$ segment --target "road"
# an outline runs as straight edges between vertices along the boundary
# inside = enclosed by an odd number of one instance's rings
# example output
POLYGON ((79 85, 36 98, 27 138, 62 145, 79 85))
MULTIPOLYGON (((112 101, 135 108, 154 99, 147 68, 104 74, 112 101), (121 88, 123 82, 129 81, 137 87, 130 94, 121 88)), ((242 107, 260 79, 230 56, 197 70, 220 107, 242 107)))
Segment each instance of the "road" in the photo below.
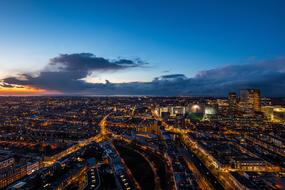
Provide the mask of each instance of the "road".
POLYGON ((188 129, 182 129, 176 128, 167 124, 153 109, 151 109, 152 115, 154 118, 155 119, 161 122, 162 125, 166 131, 179 134, 186 134, 192 131, 188 129))
POLYGON ((181 135, 181 142, 182 142, 187 146, 188 150, 192 152, 194 156, 196 156, 201 162, 219 182, 226 189, 238 189, 240 188, 236 186, 233 180, 234 180, 232 175, 229 172, 222 169, 218 167, 217 163, 214 160, 211 154, 210 154, 205 150, 203 148, 199 147, 197 142, 193 141, 186 135, 181 135))
POLYGON ((96 135, 87 139, 82 140, 80 141, 76 144, 61 152, 57 154, 47 158, 43 161, 43 167, 48 167, 52 165, 59 160, 75 152, 81 148, 91 144, 93 142, 98 142, 98 143, 104 140, 105 139, 108 132, 106 128, 106 123, 107 117, 111 114, 107 114, 107 115, 103 117, 101 121, 99 122, 100 132, 96 135))
POLYGON ((218 181, 215 177, 207 168, 199 159, 194 153, 186 148, 183 147, 183 149, 181 151, 186 158, 187 158, 188 164, 188 165, 197 176, 199 176, 199 186, 203 189, 215 189, 220 190, 224 189, 223 187, 218 181))
POLYGON ((180 148, 179 149, 180 153, 182 154, 185 159, 187 163, 188 168, 192 171, 197 180, 197 182, 200 188, 204 190, 211 190, 215 188, 212 186, 202 174, 195 165, 191 159, 192 159, 189 153, 188 154, 188 149, 184 147, 180 148))
MULTIPOLYGON (((193 172, 197 175, 195 176, 200 176, 199 181, 198 179, 199 186, 203 189, 224 189, 223 185, 217 180, 217 179, 200 160, 191 150, 190 146, 187 146, 186 151, 190 153, 185 153, 187 159, 191 158, 191 162, 187 163, 192 172, 193 172), (201 173, 206 179, 208 180, 203 180, 203 178, 201 178, 201 173), (197 167, 199 171, 198 173, 197 169, 196 171, 194 165, 197 167), (195 163, 192 166, 191 163, 195 163)), ((166 129, 165 130, 170 132, 180 134, 182 138, 181 138, 180 138, 183 143, 187 145, 190 143, 186 141, 189 138, 183 138, 184 137, 188 137, 187 134, 192 131, 191 130, 183 129, 178 129, 173 127, 169 125, 161 118, 158 115, 154 110, 152 110, 152 114, 155 119, 159 121, 161 121, 162 126, 166 129)))

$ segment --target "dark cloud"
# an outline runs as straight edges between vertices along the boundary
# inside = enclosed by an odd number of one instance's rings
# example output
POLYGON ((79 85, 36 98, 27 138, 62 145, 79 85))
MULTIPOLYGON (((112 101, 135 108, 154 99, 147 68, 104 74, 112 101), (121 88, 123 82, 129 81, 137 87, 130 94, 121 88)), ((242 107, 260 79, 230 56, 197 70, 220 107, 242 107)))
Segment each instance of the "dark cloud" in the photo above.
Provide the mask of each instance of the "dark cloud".
POLYGON ((102 58, 98 58, 91 54, 65 54, 52 59, 47 69, 41 72, 38 76, 34 77, 25 73, 20 79, 12 78, 3 79, 6 84, 28 85, 50 90, 58 90, 67 93, 86 95, 161 95, 172 96, 181 95, 204 96, 224 96, 230 91, 234 91, 238 92, 240 88, 260 88, 263 95, 270 96, 285 96, 285 58, 280 58, 272 60, 251 62, 246 64, 238 65, 230 65, 210 70, 201 71, 196 76, 189 78, 182 74, 172 74, 156 77, 152 82, 112 83, 108 81, 104 84, 97 83, 93 84, 80 80, 95 70, 100 72, 121 70, 144 65, 144 62, 137 60, 127 60, 123 59, 112 61, 102 58))
POLYGON ((143 67, 146 63, 138 59, 132 60, 124 59, 112 60, 112 61, 101 57, 97 57, 90 53, 82 53, 78 54, 62 54, 59 56, 51 59, 50 62, 44 70, 40 72, 36 77, 31 74, 23 74, 18 77, 12 77, 4 79, 4 82, 10 84, 27 85, 49 90, 56 90, 68 93, 71 93, 91 88, 93 85, 81 80, 86 77, 93 72, 97 72, 116 71, 138 67, 143 67))
POLYGON ((142 66, 146 63, 138 59, 134 60, 122 59, 110 61, 110 60, 100 57, 96 57, 96 56, 90 53, 81 53, 79 54, 62 54, 59 56, 51 59, 49 65, 51 67, 56 67, 61 71, 75 72, 80 72, 84 74, 89 71, 114 71, 129 68, 142 66))
POLYGON ((172 79, 176 79, 174 80, 179 79, 183 79, 188 78, 183 74, 172 74, 168 75, 164 75, 159 78, 163 80, 172 79))
POLYGON ((285 96, 285 58, 278 58, 273 60, 259 61, 252 62, 247 64, 239 65, 231 65, 220 68, 204 71, 200 72, 193 78, 203 84, 200 86, 205 88, 204 92, 207 93, 208 89, 214 92, 218 95, 230 91, 237 91, 242 88, 260 88, 263 94, 270 96, 285 96))
POLYGON ((1 82, 0 84, 0 88, 11 88, 15 87, 15 86, 7 83, 1 82))

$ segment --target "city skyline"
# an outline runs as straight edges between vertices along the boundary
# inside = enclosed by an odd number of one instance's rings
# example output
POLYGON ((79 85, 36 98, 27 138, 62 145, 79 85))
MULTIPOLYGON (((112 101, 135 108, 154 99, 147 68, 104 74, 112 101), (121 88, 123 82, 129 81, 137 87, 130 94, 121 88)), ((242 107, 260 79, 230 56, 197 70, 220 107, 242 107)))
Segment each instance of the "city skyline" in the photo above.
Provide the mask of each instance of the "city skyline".
POLYGON ((285 158, 284 140, 285 136, 285 99, 261 98, 259 89, 241 89, 239 99, 236 93, 229 92, 228 98, 202 97, 80 97, 61 96, 57 97, 0 97, 1 128, 0 135, 0 188, 31 190, 45 189, 49 190, 62 189, 88 190, 92 189, 125 190, 137 189, 148 190, 181 190, 266 189, 285 189, 285 178, 284 174, 285 158))
POLYGON ((237 92, 244 88, 259 88, 263 96, 280 97, 285 96, 285 37, 284 10, 284 1, 279 0, 269 1, 225 1, 221 0, 200 2, 196 1, 157 1, 153 2, 109 1, 73 1, 67 4, 63 1, 17 1, 0 1, 1 42, 0 47, 0 95, 119 95, 178 96, 226 96, 229 91, 237 92))
POLYGON ((285 0, 23 0, 0 0, 0 189, 9 190, 213 190, 285 190, 285 10, 285 0))

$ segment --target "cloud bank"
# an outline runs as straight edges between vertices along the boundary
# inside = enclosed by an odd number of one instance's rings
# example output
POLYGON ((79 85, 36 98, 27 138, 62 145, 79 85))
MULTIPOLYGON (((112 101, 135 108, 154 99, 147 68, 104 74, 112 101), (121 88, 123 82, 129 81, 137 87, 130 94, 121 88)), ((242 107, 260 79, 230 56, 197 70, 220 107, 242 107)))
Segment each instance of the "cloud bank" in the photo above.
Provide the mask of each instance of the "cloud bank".
POLYGON ((230 65, 214 69, 201 71, 191 78, 187 77, 183 74, 172 74, 160 76, 155 78, 150 82, 111 83, 107 80, 105 84, 99 83, 88 83, 82 79, 94 72, 104 72, 117 71, 139 67, 143 67, 146 63, 138 59, 134 60, 124 59, 120 59, 111 61, 107 59, 99 57, 89 53, 83 53, 79 54, 63 54, 57 57, 51 59, 47 67, 37 74, 22 73, 19 77, 12 77, 3 79, 3 84, 8 86, 13 85, 25 85, 47 90, 52 90, 59 91, 65 94, 90 95, 146 95, 169 96, 182 96, 186 95, 195 96, 224 96, 230 91, 238 91, 243 88, 257 88, 261 89, 262 94, 266 96, 285 96, 285 58, 279 58, 263 61, 257 61, 240 65, 230 65))
POLYGON ((6 78, 3 80, 5 84, 22 85, 26 85, 41 89, 52 90, 59 91, 65 93, 76 93, 93 87, 93 84, 87 83, 82 79, 88 76, 93 72, 105 72, 116 71, 138 67, 143 67, 146 63, 138 59, 135 60, 121 59, 111 61, 107 59, 101 57, 97 57, 90 53, 81 53, 77 54, 62 54, 57 57, 51 59, 48 65, 41 72, 34 76, 34 74, 22 73, 18 77, 14 77, 6 78))

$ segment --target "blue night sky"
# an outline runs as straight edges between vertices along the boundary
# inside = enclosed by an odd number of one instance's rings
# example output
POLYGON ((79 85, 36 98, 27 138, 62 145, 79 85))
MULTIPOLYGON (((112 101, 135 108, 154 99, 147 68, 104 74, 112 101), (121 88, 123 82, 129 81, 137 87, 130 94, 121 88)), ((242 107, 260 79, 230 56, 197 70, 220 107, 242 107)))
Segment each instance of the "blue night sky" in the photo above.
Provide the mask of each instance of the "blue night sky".
POLYGON ((265 95, 281 96, 285 90, 285 44, 285 0, 169 0, 153 1, 149 0, 77 1, 61 1, 1 0, 0 5, 0 80, 0 88, 15 88, 15 85, 26 86, 69 94, 73 93, 78 94, 176 95, 223 95, 230 90, 236 91, 240 88, 247 87, 261 88, 265 95), (49 81, 50 76, 58 81, 49 81), (277 86, 269 85, 279 81, 277 86), (199 90, 195 89, 196 85, 201 86, 199 90), (168 89, 170 84, 174 89, 168 89))

